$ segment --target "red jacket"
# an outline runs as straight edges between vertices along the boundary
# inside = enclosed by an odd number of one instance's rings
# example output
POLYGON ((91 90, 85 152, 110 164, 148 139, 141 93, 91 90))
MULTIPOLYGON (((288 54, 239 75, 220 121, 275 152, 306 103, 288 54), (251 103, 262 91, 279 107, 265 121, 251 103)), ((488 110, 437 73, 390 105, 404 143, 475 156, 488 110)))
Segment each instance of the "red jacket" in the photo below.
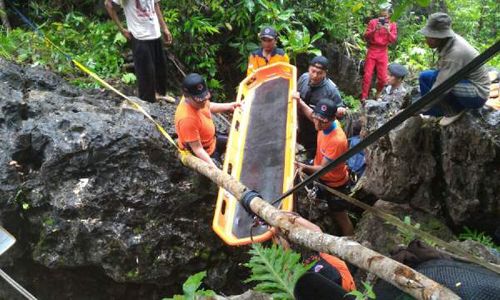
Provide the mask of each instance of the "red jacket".
POLYGON ((389 31, 382 27, 377 30, 376 27, 380 19, 376 18, 370 21, 364 35, 364 37, 368 43, 369 48, 387 48, 391 44, 395 42, 397 38, 397 27, 396 23, 389 22, 389 31))

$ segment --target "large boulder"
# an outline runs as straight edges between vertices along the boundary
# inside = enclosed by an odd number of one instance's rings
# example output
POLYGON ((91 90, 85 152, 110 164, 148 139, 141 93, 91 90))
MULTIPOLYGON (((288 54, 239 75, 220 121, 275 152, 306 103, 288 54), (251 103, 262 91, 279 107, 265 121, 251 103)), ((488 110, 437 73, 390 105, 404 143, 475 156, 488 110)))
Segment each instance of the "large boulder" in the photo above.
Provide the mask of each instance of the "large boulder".
MULTIPOLYGON (((376 197, 388 201, 408 204, 412 207, 447 218, 451 227, 458 228, 465 225, 492 232, 500 225, 500 185, 497 180, 500 176, 500 112, 486 108, 467 112, 461 119, 449 126, 443 128, 437 124, 436 118, 423 118, 419 116, 412 117, 371 146, 366 151, 367 166, 365 177, 360 185, 363 191, 376 197)), ((398 112, 402 103, 392 103, 368 101, 365 108, 366 116, 366 128, 369 133, 378 128, 398 112)))
MULTIPOLYGON (((177 291, 170 286, 180 287, 189 274, 208 269, 208 280, 212 288, 222 288, 237 264, 227 260, 228 254, 235 258, 235 250, 225 247, 211 229, 211 220, 214 209, 215 189, 202 178, 181 165, 176 155, 176 150, 143 115, 102 92, 86 92, 73 88, 52 73, 40 69, 24 68, 0 59, 0 186, 0 219, 2 224, 19 239, 17 245, 2 256, 1 266, 15 275, 35 294, 44 295, 44 299, 68 298, 70 294, 64 288, 74 276, 73 283, 92 281, 96 291, 96 295, 83 294, 88 299, 109 299, 121 294, 113 294, 122 283, 122 288, 143 284, 143 288, 130 288, 130 298, 143 298, 145 291, 157 291, 146 295, 152 299, 177 291), (50 274, 57 274, 58 282, 51 281, 50 274), (33 270, 31 274, 23 266, 33 270), (91 278, 107 278, 100 281, 91 278)), ((173 117, 176 105, 147 103, 136 100, 174 136, 173 117)), ((1 289, 0 298, 13 299, 8 289, 1 289)))

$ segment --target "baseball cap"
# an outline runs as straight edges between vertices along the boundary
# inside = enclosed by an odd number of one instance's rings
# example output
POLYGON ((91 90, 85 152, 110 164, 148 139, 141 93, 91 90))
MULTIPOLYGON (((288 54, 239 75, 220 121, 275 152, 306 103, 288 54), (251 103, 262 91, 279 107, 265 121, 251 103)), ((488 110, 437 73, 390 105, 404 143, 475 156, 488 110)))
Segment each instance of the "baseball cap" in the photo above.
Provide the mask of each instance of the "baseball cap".
POLYGON ((198 99, 204 99, 208 95, 209 91, 206 83, 204 79, 200 74, 194 73, 189 73, 184 79, 182 85, 182 89, 185 95, 198 99))
POLYGON ((318 101, 313 110, 313 114, 314 113, 324 118, 329 119, 333 119, 336 114, 337 110, 337 107, 332 100, 324 98, 318 101))
POLYGON ((319 68, 323 70, 327 70, 328 69, 329 61, 326 57, 322 56, 316 56, 310 61, 309 65, 312 66, 319 68))
POLYGON ((275 39, 277 38, 277 34, 276 30, 273 27, 267 26, 263 28, 259 34, 259 38, 270 38, 275 39))
POLYGON ((391 74, 396 77, 399 78, 403 78, 408 74, 408 70, 402 65, 397 63, 393 63, 389 65, 388 69, 390 73, 391 74))

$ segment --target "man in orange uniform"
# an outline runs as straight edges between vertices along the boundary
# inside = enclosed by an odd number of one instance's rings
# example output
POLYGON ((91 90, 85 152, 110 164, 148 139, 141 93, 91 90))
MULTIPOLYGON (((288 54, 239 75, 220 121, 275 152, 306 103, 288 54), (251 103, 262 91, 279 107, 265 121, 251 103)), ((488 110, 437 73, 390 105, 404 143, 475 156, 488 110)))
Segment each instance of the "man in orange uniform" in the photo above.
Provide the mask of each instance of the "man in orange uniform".
POLYGON ((363 102, 368 98, 374 69, 376 69, 377 77, 377 94, 375 100, 379 97, 382 90, 386 83, 387 78, 388 56, 388 46, 396 41, 397 37, 397 27, 396 23, 390 22, 390 3, 386 3, 381 6, 380 18, 371 19, 364 34, 364 37, 367 42, 368 49, 365 61, 363 82, 361 100, 363 102))
MULTIPOLYGON (((296 161, 296 166, 301 170, 307 174, 311 174, 319 170, 337 158, 348 150, 348 142, 345 134, 340 125, 336 119, 337 106, 329 99, 321 99, 312 110, 304 101, 298 98, 299 107, 310 121, 312 121, 317 131, 317 147, 313 165, 307 165, 296 161)), ((340 228, 342 235, 352 236, 355 231, 347 213, 347 203, 330 194, 320 186, 317 186, 318 189, 316 195, 320 199, 326 200, 333 217, 340 228)), ((320 182, 327 186, 345 193, 350 192, 350 179, 348 169, 346 163, 342 163, 321 177, 320 182)), ((296 94, 293 98, 297 98, 296 94)))
POLYGON ((175 115, 175 126, 178 137, 178 144, 181 149, 188 149, 199 158, 212 165, 217 167, 215 162, 220 163, 220 157, 225 151, 227 140, 227 136, 216 136, 216 130, 211 115, 212 113, 231 112, 241 105, 237 102, 225 103, 213 103, 209 101, 211 95, 205 81, 201 75, 195 73, 191 73, 184 78, 182 88, 184 95, 184 99, 178 105, 175 115))
POLYGON ((251 53, 248 60, 247 76, 251 74, 256 70, 261 67, 274 63, 279 62, 284 62, 289 63, 289 59, 287 55, 282 48, 277 48, 277 33, 275 29, 271 27, 264 27, 261 31, 259 35, 261 42, 261 48, 251 53))

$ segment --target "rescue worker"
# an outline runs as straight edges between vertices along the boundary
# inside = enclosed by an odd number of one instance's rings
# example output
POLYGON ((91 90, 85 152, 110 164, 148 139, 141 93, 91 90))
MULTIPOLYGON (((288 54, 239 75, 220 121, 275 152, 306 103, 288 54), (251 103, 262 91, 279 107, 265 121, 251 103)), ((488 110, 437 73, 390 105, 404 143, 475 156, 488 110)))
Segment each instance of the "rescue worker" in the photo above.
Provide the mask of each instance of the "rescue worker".
MULTIPOLYGON (((433 13, 429 18, 425 27, 420 32, 425 36, 427 45, 438 52, 437 70, 429 70, 421 72, 419 77, 420 91, 422 96, 445 81, 447 79, 457 72, 479 55, 478 51, 473 48, 464 38, 454 32, 451 27, 452 21, 450 17, 445 13, 433 13)), ((467 109, 476 109, 482 107, 488 99, 489 93, 489 79, 487 70, 485 66, 482 66, 471 73, 458 83, 448 92, 442 96, 442 101, 423 114, 437 116, 445 116, 440 120, 439 124, 443 126, 447 126, 458 120, 467 109)))
POLYGON ((364 67, 364 75, 362 87, 361 100, 363 102, 368 99, 374 70, 376 69, 377 77, 377 85, 376 83, 377 92, 375 99, 379 97, 382 90, 386 83, 387 79, 388 53, 388 46, 396 41, 397 37, 397 27, 396 23, 390 21, 390 11, 391 5, 387 3, 381 5, 380 17, 370 20, 367 28, 364 34, 368 49, 364 67))
MULTIPOLYGON (((320 99, 330 99, 337 107, 337 118, 341 118, 345 113, 346 109, 336 85, 331 79, 327 78, 329 63, 328 59, 323 56, 317 56, 310 61, 308 71, 300 76, 297 82, 297 92, 299 93, 299 97, 308 105, 312 107, 316 105, 320 99)), ((312 159, 315 155, 316 151, 316 131, 313 125, 299 109, 299 115, 298 117, 299 123, 298 142, 306 149, 307 153, 308 159, 312 159)))
POLYGON ((190 151, 199 158, 213 166, 220 167, 221 160, 221 156, 225 151, 228 136, 216 135, 215 126, 212 119, 211 113, 232 112, 241 105, 237 102, 225 103, 213 103, 209 101, 211 96, 205 81, 202 76, 196 73, 190 73, 184 79, 182 85, 182 89, 184 97, 179 104, 176 110, 175 117, 175 127, 178 137, 178 144, 181 149, 186 149, 190 151))
MULTIPOLYGON (((317 148, 314 160, 313 165, 308 165, 300 162, 296 162, 296 167, 301 171, 307 174, 311 174, 319 170, 325 166, 331 161, 337 158, 348 150, 348 142, 345 134, 336 118, 337 106, 329 99, 321 99, 312 110, 303 100, 294 96, 298 101, 299 108, 314 125, 317 132, 317 148)), ((347 213, 347 204, 344 200, 337 198, 320 186, 316 185, 316 197, 327 201, 331 213, 337 224, 340 228, 342 235, 350 236, 354 234, 354 229, 347 213)), ((319 181, 323 184, 329 187, 345 193, 350 193, 350 177, 346 163, 344 162, 321 177, 319 181)))
POLYGON ((165 98, 167 77, 166 72, 166 59, 163 48, 162 33, 165 44, 172 44, 172 36, 163 18, 159 2, 161 0, 121 1, 123 0, 105 0, 105 6, 108 13, 119 29, 120 31, 131 44, 135 71, 138 85, 138 95, 140 99, 150 102, 155 102, 155 100, 165 98), (127 29, 124 28, 112 3, 123 7, 127 23, 127 29))
POLYGON ((277 48, 277 34, 276 30, 272 27, 267 26, 263 28, 259 34, 259 36, 261 43, 261 48, 251 53, 248 59, 247 76, 253 73, 257 69, 264 66, 274 63, 279 62, 284 62, 289 63, 289 58, 282 48, 277 48))
MULTIPOLYGON (((342 260, 332 255, 325 253, 320 253, 307 258, 303 263, 307 265, 313 261, 317 261, 306 273, 299 278, 294 288, 294 297, 298 300, 316 300, 329 299, 327 300, 337 299, 348 300, 353 298, 345 297, 347 293, 355 290, 356 288, 354 280, 348 265, 342 260)), ((313 231, 322 232, 318 226, 299 216, 293 222, 313 231)))

